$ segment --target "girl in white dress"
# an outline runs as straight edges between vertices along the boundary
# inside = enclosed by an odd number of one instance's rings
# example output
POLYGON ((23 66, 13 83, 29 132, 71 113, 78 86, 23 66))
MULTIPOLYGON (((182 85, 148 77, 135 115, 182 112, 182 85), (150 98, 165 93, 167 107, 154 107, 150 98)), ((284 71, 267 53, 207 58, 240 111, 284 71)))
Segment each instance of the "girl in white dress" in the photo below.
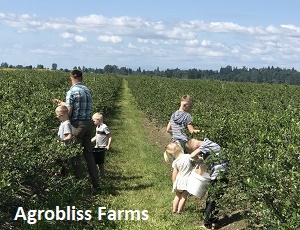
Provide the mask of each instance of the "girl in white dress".
MULTIPOLYGON (((185 205, 188 194, 187 189, 187 181, 190 174, 193 169, 192 161, 198 159, 198 153, 184 154, 184 151, 180 144, 176 142, 173 142, 168 145, 166 151, 164 152, 164 156, 166 163, 173 159, 172 165, 173 171, 172 176, 173 188, 173 192, 175 192, 175 197, 173 201, 173 208, 172 212, 174 213, 181 214, 185 205)), ((197 172, 200 174, 202 172, 197 172)))

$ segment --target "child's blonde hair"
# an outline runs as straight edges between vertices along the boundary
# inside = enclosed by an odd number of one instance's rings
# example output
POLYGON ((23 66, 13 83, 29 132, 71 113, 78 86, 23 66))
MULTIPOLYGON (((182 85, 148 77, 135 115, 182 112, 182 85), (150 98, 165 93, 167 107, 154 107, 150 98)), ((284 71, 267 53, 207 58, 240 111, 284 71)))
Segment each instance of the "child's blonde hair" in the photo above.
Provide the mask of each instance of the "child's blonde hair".
POLYGON ((68 115, 68 108, 65 106, 58 106, 55 110, 55 111, 64 115, 68 115))
POLYGON ((189 140, 185 143, 186 150, 188 153, 192 153, 195 149, 195 143, 197 140, 193 138, 189 140))
POLYGON ((191 96, 189 95, 184 95, 183 97, 182 95, 181 102, 186 103, 193 103, 193 100, 191 96))
POLYGON ((175 142, 173 142, 169 144, 168 145, 165 152, 164 153, 164 158, 166 163, 167 161, 167 163, 172 161, 177 158, 180 154, 184 153, 184 151, 180 144, 181 143, 175 142))
POLYGON ((103 120, 103 115, 102 114, 97 112, 98 113, 96 113, 91 117, 95 119, 103 120))

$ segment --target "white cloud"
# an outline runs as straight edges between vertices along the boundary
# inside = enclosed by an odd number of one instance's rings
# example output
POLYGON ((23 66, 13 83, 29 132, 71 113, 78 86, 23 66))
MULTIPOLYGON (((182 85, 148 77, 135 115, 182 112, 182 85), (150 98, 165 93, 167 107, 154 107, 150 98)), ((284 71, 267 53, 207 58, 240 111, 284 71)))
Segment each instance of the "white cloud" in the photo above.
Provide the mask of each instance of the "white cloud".
POLYGON ((200 42, 196 39, 192 40, 187 40, 185 43, 189 46, 197 46, 199 43, 200 42))
POLYGON ((241 32, 245 31, 245 27, 239 26, 238 24, 230 22, 213 22, 209 24, 209 27, 212 31, 217 32, 228 32, 230 31, 241 32))
POLYGON ((155 45, 163 45, 161 44, 169 46, 171 45, 175 45, 179 43, 178 40, 170 39, 151 39, 137 38, 137 41, 140 43, 155 45))
POLYGON ((68 43, 63 43, 63 47, 72 47, 72 44, 68 43))
MULTIPOLYGON (((187 59, 194 55, 203 58, 218 58, 218 60, 228 61, 232 65, 243 60, 273 61, 280 64, 282 59, 287 61, 295 62, 295 58, 300 56, 300 26, 288 24, 261 26, 243 26, 233 22, 205 22, 201 20, 182 21, 178 23, 151 20, 139 17, 130 17, 126 16, 116 17, 106 17, 102 15, 92 14, 71 19, 65 18, 55 18, 47 19, 41 18, 36 15, 24 14, 20 15, 12 14, 0 13, 0 26, 4 28, 6 27, 13 28, 21 34, 18 35, 21 39, 24 34, 29 37, 30 33, 47 36, 48 32, 51 36, 52 40, 46 41, 57 45, 61 40, 54 41, 55 36, 65 39, 65 43, 58 45, 63 48, 74 47, 78 48, 89 45, 89 53, 98 48, 110 55, 116 54, 125 56, 140 54, 152 56, 154 61, 159 57, 164 56, 173 61, 175 55, 177 59, 187 59), (103 43, 111 43, 111 47, 104 46, 103 43), (102 43, 95 43, 96 39, 102 43)), ((56 51, 44 50, 36 47, 31 49, 31 53, 55 55, 56 51)), ((20 46, 19 50, 26 48, 26 42, 16 41, 20 46)), ((2 50, 8 47, 1 46, 2 50)), ((39 40, 39 35, 34 37, 39 40)), ((41 44, 44 40, 36 43, 41 44)), ((45 38, 40 35, 40 39, 45 38)))
POLYGON ((281 25, 282 28, 289 30, 292 32, 293 32, 293 31, 298 33, 299 31, 300 33, 300 27, 293 25, 281 25))
POLYGON ((79 35, 75 35, 74 40, 74 41, 82 43, 80 42, 85 42, 88 40, 84 37, 79 35))
POLYGON ((203 40, 201 43, 202 46, 210 46, 212 42, 209 40, 203 40))
POLYGON ((65 39, 67 39, 71 41, 79 42, 80 43, 85 42, 88 40, 85 37, 71 33, 67 32, 63 33, 60 36, 65 39))
POLYGON ((139 38, 137 39, 139 43, 150 44, 157 45, 161 44, 160 40, 154 39, 145 39, 139 38))
POLYGON ((75 23, 79 25, 81 24, 86 25, 99 25, 108 24, 108 19, 101 15, 97 15, 93 14, 92 15, 86 16, 78 17, 75 19, 75 23))
POLYGON ((111 36, 105 35, 101 35, 97 37, 98 40, 104 42, 119 43, 123 42, 122 38, 118 36, 111 36))
POLYGON ((60 36, 65 39, 71 39, 73 36, 73 34, 66 32, 64 34, 63 32, 60 36))
POLYGON ((34 49, 29 51, 32 53, 42 55, 52 55, 50 56, 63 55, 64 53, 64 52, 50 49, 34 49))
POLYGON ((130 43, 126 46, 131 49, 136 49, 138 47, 135 46, 131 43, 130 43))

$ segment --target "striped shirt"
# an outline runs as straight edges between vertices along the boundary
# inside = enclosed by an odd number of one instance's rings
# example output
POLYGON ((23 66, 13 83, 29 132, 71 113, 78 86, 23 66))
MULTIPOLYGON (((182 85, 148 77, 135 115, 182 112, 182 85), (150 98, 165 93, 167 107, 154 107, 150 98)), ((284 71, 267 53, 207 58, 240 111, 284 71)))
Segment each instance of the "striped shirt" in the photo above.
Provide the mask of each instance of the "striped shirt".
POLYGON ((67 92, 66 97, 66 106, 72 106, 72 114, 70 118, 71 121, 82 121, 91 120, 92 116, 92 99, 91 94, 89 89, 80 82, 77 83, 71 86, 70 90, 67 92))
POLYGON ((170 121, 172 132, 172 141, 181 141, 186 142, 188 138, 187 139, 187 135, 184 133, 187 129, 187 126, 192 123, 191 122, 192 118, 190 114, 184 111, 178 110, 171 115, 170 121))
POLYGON ((202 153, 206 153, 207 154, 211 152, 212 150, 215 153, 219 153, 221 149, 221 147, 219 145, 212 141, 207 138, 204 138, 204 140, 202 144, 199 148, 200 149, 202 153))
POLYGON ((215 159, 214 157, 214 162, 210 162, 206 163, 207 166, 210 171, 210 174, 211 180, 216 180, 221 171, 222 172, 226 173, 228 169, 228 160, 226 159, 220 159, 219 153, 220 155, 221 148, 219 145, 212 141, 207 138, 205 138, 203 143, 202 144, 199 148, 203 154, 204 160, 207 160, 213 157, 210 153, 213 151, 215 153, 216 157, 215 159))

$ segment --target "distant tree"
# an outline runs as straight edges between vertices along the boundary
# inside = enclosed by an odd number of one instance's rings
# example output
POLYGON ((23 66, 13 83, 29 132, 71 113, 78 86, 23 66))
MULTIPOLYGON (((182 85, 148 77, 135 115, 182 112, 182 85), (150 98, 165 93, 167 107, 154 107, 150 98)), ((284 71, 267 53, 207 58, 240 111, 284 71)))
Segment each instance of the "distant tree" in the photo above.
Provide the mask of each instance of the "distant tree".
POLYGON ((32 65, 28 65, 30 66, 23 67, 26 69, 33 69, 32 65))
POLYGON ((37 69, 44 69, 44 66, 42 64, 38 64, 37 67, 37 69))
POLYGON ((100 68, 98 69, 97 67, 94 72, 99 74, 103 74, 104 72, 104 70, 100 68))
POLYGON ((8 64, 6 62, 2 62, 4 63, 1 63, 1 67, 4 68, 8 68, 8 64))
POLYGON ((167 69, 165 72, 165 77, 169 78, 173 77, 173 70, 167 69))
POLYGON ((106 65, 104 68, 104 73, 114 73, 114 68, 115 70, 114 66, 110 65, 106 65))
POLYGON ((82 68, 82 72, 88 73, 89 72, 88 69, 88 67, 87 69, 84 65, 82 68))
POLYGON ((119 70, 119 74, 124 75, 128 75, 128 69, 125 67, 121 67, 119 70))
POLYGON ((188 78, 191 79, 196 79, 197 77, 197 73, 198 73, 197 69, 193 68, 195 69, 189 69, 188 72, 188 78))
POLYGON ((52 65, 52 70, 57 70, 57 65, 58 64, 54 63, 52 65))
POLYGON ((231 73, 233 71, 231 66, 229 65, 228 64, 225 68, 223 67, 220 68, 220 75, 225 75, 231 73))
POLYGON ((119 69, 117 65, 113 65, 113 73, 118 73, 119 69))

